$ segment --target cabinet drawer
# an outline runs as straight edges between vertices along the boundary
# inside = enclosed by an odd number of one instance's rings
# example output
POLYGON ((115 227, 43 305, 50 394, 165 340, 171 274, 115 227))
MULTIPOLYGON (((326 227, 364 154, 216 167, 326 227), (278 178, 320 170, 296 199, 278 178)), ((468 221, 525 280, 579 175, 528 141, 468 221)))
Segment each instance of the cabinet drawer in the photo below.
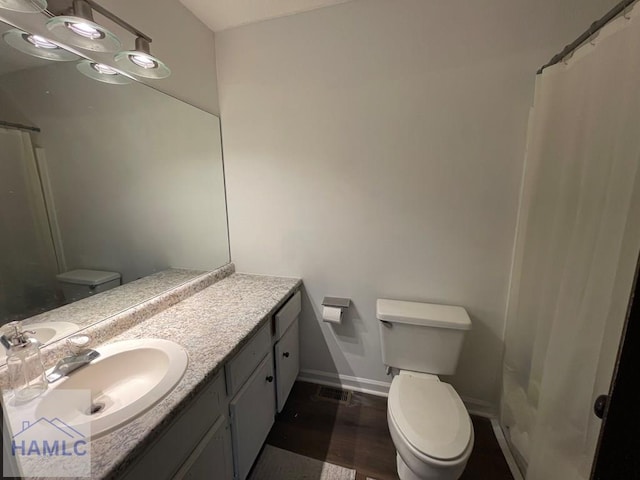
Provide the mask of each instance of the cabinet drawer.
POLYGON ((227 392, 229 396, 234 395, 238 390, 271 348, 271 335, 269 322, 267 322, 232 359, 225 366, 227 385, 227 392))
POLYGON ((276 344, 274 350, 275 354, 276 376, 276 387, 277 411, 281 412, 298 375, 299 371, 299 327, 297 319, 276 344))
POLYGON ((226 402, 224 376, 221 372, 185 409, 184 413, 177 417, 157 441, 153 444, 139 457, 140 461, 134 465, 123 477, 128 480, 137 480, 141 478, 151 478, 158 480, 172 478, 174 474, 185 461, 207 432, 224 411, 224 406, 226 402))
POLYGON ((286 332, 289 327, 298 317, 301 311, 301 292, 297 291, 275 315, 275 338, 278 339, 286 332))
POLYGON ((230 407, 235 471, 237 480, 245 480, 274 422, 275 410, 275 390, 273 380, 273 357, 270 351, 251 377, 240 390, 234 399, 230 403, 230 407))

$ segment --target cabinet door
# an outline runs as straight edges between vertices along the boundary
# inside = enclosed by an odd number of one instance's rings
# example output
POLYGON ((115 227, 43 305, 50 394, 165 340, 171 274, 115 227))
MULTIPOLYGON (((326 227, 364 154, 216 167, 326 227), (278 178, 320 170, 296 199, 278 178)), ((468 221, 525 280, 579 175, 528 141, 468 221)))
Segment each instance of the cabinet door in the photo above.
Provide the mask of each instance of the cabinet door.
POLYGON ((275 346, 276 380, 277 402, 277 411, 281 412, 299 372, 299 346, 298 319, 293 323, 275 346))
POLYGON ((179 480, 183 479, 192 480, 212 479, 219 480, 233 480, 233 466, 230 429, 227 421, 226 416, 222 416, 209 431, 195 449, 189 458, 180 469, 173 480, 179 480))
POLYGON ((164 480, 171 479, 180 468, 211 429, 216 425, 220 418, 226 418, 225 405, 226 407, 225 382, 224 375, 219 374, 184 410, 172 423, 158 439, 137 457, 137 461, 121 478, 125 480, 138 480, 142 478, 151 478, 155 480, 164 480))
POLYGON ((229 407, 231 415, 233 450, 236 477, 240 480, 245 480, 274 422, 275 408, 275 396, 273 362, 273 357, 270 351, 231 402, 229 407))

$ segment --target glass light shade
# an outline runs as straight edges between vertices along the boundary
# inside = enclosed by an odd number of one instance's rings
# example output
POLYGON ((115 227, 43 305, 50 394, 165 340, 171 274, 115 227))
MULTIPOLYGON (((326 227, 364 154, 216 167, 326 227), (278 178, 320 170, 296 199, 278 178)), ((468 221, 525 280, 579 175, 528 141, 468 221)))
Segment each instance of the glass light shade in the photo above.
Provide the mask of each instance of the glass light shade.
POLYGON ((115 56, 115 60, 119 67, 124 71, 135 75, 141 77, 153 79, 160 79, 168 77, 172 71, 159 59, 147 53, 139 51, 125 51, 119 53, 115 56))
POLYGON ((46 25, 49 30, 62 42, 88 50, 98 52, 115 52, 119 50, 121 46, 121 42, 115 35, 105 28, 94 22, 80 17, 72 16, 57 16, 49 20, 46 25))
POLYGON ((43 11, 47 8, 47 4, 46 0, 0 0, 0 8, 24 13, 38 13, 43 11))
POLYGON ((91 60, 82 60, 77 65, 77 69, 83 74, 88 77, 101 82, 106 83, 120 85, 125 85, 131 83, 132 80, 118 71, 107 65, 102 64, 90 61, 91 60))
POLYGON ((2 35, 4 41, 9 45, 24 53, 28 54, 32 56, 44 59, 56 61, 71 61, 79 59, 77 55, 64 49, 45 38, 38 35, 34 35, 17 29, 13 29, 6 32, 2 35))

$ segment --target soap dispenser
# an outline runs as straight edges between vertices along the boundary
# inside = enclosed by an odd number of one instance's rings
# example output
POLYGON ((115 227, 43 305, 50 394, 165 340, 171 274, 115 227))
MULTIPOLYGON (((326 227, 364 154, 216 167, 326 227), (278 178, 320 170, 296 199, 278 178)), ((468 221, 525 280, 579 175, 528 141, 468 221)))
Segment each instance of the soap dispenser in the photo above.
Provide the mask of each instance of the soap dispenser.
POLYGON ((7 332, 0 337, 0 342, 7 350, 7 370, 9 382, 9 386, 17 403, 25 403, 43 393, 47 388, 45 377, 45 371, 40 352, 40 344, 38 340, 27 336, 27 334, 36 334, 32 331, 22 331, 19 321, 7 323, 3 329, 7 332))

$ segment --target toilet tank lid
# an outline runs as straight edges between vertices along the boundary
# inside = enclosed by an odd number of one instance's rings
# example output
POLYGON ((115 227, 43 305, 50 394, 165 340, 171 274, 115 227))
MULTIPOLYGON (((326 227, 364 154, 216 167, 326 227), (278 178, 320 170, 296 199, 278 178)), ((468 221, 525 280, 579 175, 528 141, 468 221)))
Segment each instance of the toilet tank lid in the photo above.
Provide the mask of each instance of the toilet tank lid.
POLYGON ((57 280, 64 283, 76 284, 93 286, 97 286, 108 282, 114 280, 120 279, 121 275, 116 272, 82 269, 77 269, 56 275, 57 280))
POLYGON ((398 323, 463 330, 467 330, 471 329, 471 321, 467 312, 463 307, 404 301, 385 299, 378 299, 377 302, 376 314, 378 319, 393 323, 398 323))

